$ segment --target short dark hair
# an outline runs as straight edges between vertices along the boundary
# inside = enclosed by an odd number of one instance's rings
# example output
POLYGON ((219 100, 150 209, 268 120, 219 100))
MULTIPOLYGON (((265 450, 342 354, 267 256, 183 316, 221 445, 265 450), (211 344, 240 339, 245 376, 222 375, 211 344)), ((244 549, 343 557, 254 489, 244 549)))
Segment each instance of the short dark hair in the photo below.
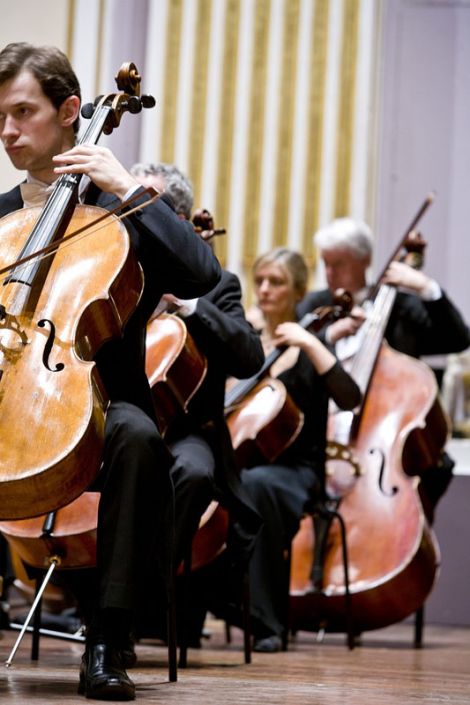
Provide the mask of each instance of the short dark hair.
MULTIPOLYGON (((0 53, 0 85, 11 79, 15 78, 21 71, 26 70, 30 71, 40 84, 43 92, 57 110, 68 97, 76 95, 81 101, 80 85, 77 78, 66 55, 56 47, 48 46, 41 46, 37 47, 25 42, 9 43, 0 53)), ((74 133, 78 132, 80 120, 78 116, 73 125, 74 133)))

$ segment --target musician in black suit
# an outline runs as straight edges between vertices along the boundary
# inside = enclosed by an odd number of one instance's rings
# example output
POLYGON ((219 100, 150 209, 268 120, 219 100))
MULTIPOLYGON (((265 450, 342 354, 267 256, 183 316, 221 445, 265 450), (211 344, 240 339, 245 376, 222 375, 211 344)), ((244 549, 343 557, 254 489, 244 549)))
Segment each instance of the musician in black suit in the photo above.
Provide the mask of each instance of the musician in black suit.
MULTIPOLYGON (((207 372, 202 384, 189 402, 187 413, 181 414, 171 422, 165 438, 175 459, 171 474, 175 490, 176 524, 176 559, 181 560, 189 548, 203 513, 213 499, 218 500, 231 514, 231 530, 227 549, 234 561, 244 563, 248 560, 259 525, 259 517, 250 505, 241 485, 224 413, 225 384, 228 377, 245 378, 256 373, 265 360, 259 335, 247 321, 241 301, 242 295, 239 278, 234 274, 222 269, 222 278, 215 288, 203 296, 189 301, 180 299, 171 294, 166 295, 157 310, 167 307, 182 318, 197 347, 207 360, 207 372)), ((176 212, 183 218, 190 214, 192 206, 192 186, 187 177, 174 165, 161 164, 135 164, 131 170, 143 184, 152 186, 172 197, 176 212)), ((197 645, 201 626, 195 616, 193 632, 190 636, 191 645, 197 645)))
MULTIPOLYGON (((426 355, 444 354, 462 351, 470 345, 470 331, 458 310, 436 281, 425 274, 402 262, 394 261, 389 265, 382 282, 399 288, 385 333, 386 341, 396 350, 417 358, 426 355)), ((316 233, 314 240, 324 264, 328 288, 308 293, 298 307, 299 316, 317 307, 332 303, 333 292, 342 287, 352 294, 356 304, 350 316, 331 324, 325 331, 326 342, 335 346, 336 354, 342 359, 352 356, 360 343, 361 327, 366 315, 362 306, 369 292, 366 274, 371 263, 373 242, 371 230, 365 223, 349 218, 340 218, 325 226, 316 233)), ((420 483, 420 490, 427 515, 432 519, 435 505, 446 489, 451 479, 454 462, 444 453, 440 468, 427 470, 420 483)))
MULTIPOLYGON (((214 287, 220 279, 220 266, 210 249, 195 233, 190 224, 178 219, 169 199, 163 198, 127 217, 124 221, 130 237, 131 247, 144 272, 145 282, 141 298, 121 337, 104 343, 96 355, 97 369, 110 403, 107 410, 102 468, 96 483, 101 492, 97 536, 97 586, 93 601, 93 612, 80 672, 79 691, 89 698, 129 700, 135 698, 135 689, 123 666, 120 649, 128 640, 135 608, 147 582, 145 572, 150 552, 159 557, 162 573, 169 572, 167 548, 172 531, 169 516, 172 504, 170 468, 174 459, 158 431, 144 365, 146 324, 163 293, 170 290, 182 298, 199 297, 214 287)), ((62 174, 85 174, 93 183, 81 196, 86 202, 109 207, 142 190, 137 205, 143 204, 146 198, 140 185, 108 149, 92 145, 75 145, 79 121, 80 87, 66 56, 53 47, 35 47, 25 43, 15 43, 7 46, 0 54, 0 138, 14 166, 27 172, 27 182, 0 197, 0 216, 29 205, 31 188, 46 189, 62 174)))

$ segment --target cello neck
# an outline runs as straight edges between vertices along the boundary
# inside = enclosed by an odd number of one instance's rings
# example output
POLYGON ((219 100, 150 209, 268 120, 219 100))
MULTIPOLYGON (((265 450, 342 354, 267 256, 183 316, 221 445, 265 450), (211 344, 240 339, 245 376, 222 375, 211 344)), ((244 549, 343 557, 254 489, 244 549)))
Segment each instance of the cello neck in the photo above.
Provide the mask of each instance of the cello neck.
MULTIPOLYGON (((108 135, 119 125, 124 112, 139 113, 143 108, 149 108, 155 105, 153 96, 140 96, 140 83, 141 79, 136 67, 131 61, 122 65, 115 79, 118 87, 123 93, 102 95, 94 103, 82 106, 81 116, 92 119, 76 144, 96 144, 103 132, 108 135)), ((21 260, 43 249, 63 236, 72 217, 78 198, 78 188, 82 174, 64 174, 58 178, 50 197, 47 201, 38 220, 17 259, 21 260)), ((18 282, 32 287, 39 274, 47 272, 51 258, 47 258, 46 265, 42 259, 33 258, 27 263, 13 269, 5 282, 18 282)))
MULTIPOLYGON (((20 260, 46 247, 63 236, 73 214, 74 209, 78 199, 78 189, 82 174, 64 174, 58 178, 53 190, 40 215, 18 258, 20 260)), ((111 108, 103 105, 98 107, 94 112, 91 121, 76 144, 96 144, 99 139, 110 116, 111 108)), ((29 262, 13 269, 6 282, 16 281, 32 287, 39 270, 44 265, 40 259, 33 259, 29 262)))
MULTIPOLYGON (((257 373, 251 377, 236 384, 230 391, 226 393, 224 406, 226 412, 230 411, 234 405, 240 403, 245 396, 265 377, 269 374, 271 367, 288 348, 288 346, 281 346, 276 348, 267 356, 263 365, 257 373)), ((305 329, 319 329, 326 321, 325 319, 334 315, 339 317, 339 306, 324 307, 319 314, 318 309, 312 312, 306 313, 298 323, 305 329)))

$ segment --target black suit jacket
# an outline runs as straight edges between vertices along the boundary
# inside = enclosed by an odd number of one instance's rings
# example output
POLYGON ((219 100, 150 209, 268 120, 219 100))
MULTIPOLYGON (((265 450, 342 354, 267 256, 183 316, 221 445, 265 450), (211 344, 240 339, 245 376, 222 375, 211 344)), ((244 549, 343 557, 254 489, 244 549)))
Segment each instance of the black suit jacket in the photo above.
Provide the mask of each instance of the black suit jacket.
MULTIPOLYGON (((445 354, 462 351, 470 346, 470 332, 468 327, 457 309, 444 292, 441 298, 435 301, 425 301, 413 294, 398 292, 385 333, 386 340, 395 350, 409 355, 418 358, 424 355, 445 354)), ((298 313, 300 317, 306 313, 320 306, 333 304, 332 292, 326 289, 307 294, 298 307, 298 313)))
POLYGON ((246 320, 241 300, 242 296, 239 278, 234 274, 222 269, 222 278, 215 288, 198 299, 196 310, 192 315, 184 319, 188 329, 198 348, 205 354, 208 364, 206 377, 188 406, 188 414, 176 420, 170 428, 166 438, 170 443, 191 432, 203 435, 213 450, 216 462, 215 478, 219 501, 231 510, 231 535, 229 543, 234 561, 243 560, 249 555, 261 521, 246 495, 240 481, 229 433, 224 416, 225 385, 228 375, 243 379, 256 373, 264 362, 264 355, 259 335, 246 320))

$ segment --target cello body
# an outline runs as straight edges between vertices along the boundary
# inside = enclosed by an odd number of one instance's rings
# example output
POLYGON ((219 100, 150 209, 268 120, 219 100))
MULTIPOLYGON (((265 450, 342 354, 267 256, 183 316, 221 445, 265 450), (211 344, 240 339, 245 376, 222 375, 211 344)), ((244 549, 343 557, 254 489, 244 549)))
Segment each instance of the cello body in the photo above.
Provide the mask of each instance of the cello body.
POLYGON ((146 372, 152 392, 160 434, 164 435, 173 418, 180 413, 185 413, 191 400, 203 382, 207 371, 207 360, 197 347, 188 332, 183 320, 177 316, 163 313, 148 323, 146 337, 146 372))
MULTIPOLYGON (((397 352, 382 344, 363 409, 349 445, 361 468, 361 472, 343 494, 339 509, 346 526, 350 585, 354 631, 361 631, 380 628, 402 620, 420 607, 432 589, 438 571, 440 559, 439 549, 432 529, 428 525, 417 489, 420 474, 437 462, 448 433, 448 421, 439 403, 437 386, 434 374, 424 363, 397 352)), ((338 522, 332 522, 326 541, 322 586, 314 585, 311 576, 314 538, 311 518, 306 517, 293 543, 290 592, 291 626, 295 629, 316 629, 321 622, 330 630, 344 630, 346 624, 344 575, 338 522)))
MULTIPOLYGON (((225 397, 225 413, 238 465, 240 469, 253 467, 261 462, 272 462, 295 441, 304 424, 304 416, 288 393, 282 381, 270 376, 270 371, 273 364, 286 352, 286 348, 275 348, 267 357, 264 364, 257 374, 228 388, 225 397)), ((344 315, 351 309, 352 299, 346 291, 340 290, 334 298, 334 305, 321 307, 303 316, 299 323, 304 328, 318 331, 329 320, 334 320, 344 315)))
MULTIPOLYGON (((0 321, 0 484, 0 519, 18 519, 39 515, 65 505, 84 491, 100 468, 107 399, 97 374, 93 356, 104 341, 118 335, 139 301, 142 287, 142 273, 130 247, 129 237, 123 225, 113 217, 110 223, 84 238, 62 244, 30 286, 10 277, 4 282, 0 294, 2 317, 0 321)), ((5 215, 0 222, 2 237, 1 266, 17 258, 41 211, 36 207, 5 215)), ((91 206, 76 206, 69 229, 73 230, 94 220, 101 209, 91 206)))
POLYGON ((238 406, 228 413, 226 418, 237 462, 238 468, 250 468, 261 462, 273 462, 295 439, 303 427, 303 414, 295 404, 281 381, 271 377, 267 377, 259 381, 238 406))
POLYGON ((96 565, 96 534, 99 498, 99 492, 85 492, 69 504, 55 512, 53 528, 51 532, 44 532, 44 527, 47 515, 16 521, 0 522, 0 529, 11 547, 25 564, 34 568, 45 570, 49 565, 49 559, 53 556, 57 556, 60 562, 58 566, 62 569, 88 568, 96 565))

